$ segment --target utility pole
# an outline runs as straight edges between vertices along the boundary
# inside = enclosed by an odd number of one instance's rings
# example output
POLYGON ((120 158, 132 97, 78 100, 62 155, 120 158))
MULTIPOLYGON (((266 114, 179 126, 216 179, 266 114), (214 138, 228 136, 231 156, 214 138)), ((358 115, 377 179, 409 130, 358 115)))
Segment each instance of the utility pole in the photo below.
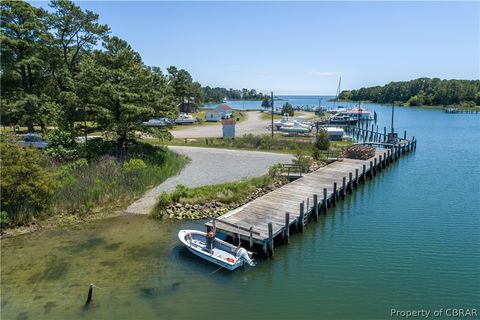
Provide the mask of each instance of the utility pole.
POLYGON ((393 137, 394 129, 393 125, 394 119, 394 102, 392 102, 392 107, 391 122, 391 131, 393 137))
POLYGON ((274 105, 273 94, 273 90, 271 93, 271 136, 273 141, 274 134, 273 127, 274 127, 273 123, 274 119, 274 105))

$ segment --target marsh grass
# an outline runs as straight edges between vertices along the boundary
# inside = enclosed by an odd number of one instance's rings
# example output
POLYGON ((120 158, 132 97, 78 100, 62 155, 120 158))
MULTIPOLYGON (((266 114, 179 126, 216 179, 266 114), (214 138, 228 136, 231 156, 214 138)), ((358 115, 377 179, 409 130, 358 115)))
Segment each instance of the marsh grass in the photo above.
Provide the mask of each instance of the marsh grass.
POLYGON ((147 190, 162 182, 168 178, 179 173, 188 161, 186 157, 178 155, 171 151, 159 147, 143 146, 131 153, 130 158, 122 161, 114 157, 105 157, 89 164, 85 160, 81 159, 58 168, 58 185, 53 196, 50 211, 55 214, 61 213, 78 214, 87 214, 100 208, 118 208, 129 203, 140 196, 147 190))

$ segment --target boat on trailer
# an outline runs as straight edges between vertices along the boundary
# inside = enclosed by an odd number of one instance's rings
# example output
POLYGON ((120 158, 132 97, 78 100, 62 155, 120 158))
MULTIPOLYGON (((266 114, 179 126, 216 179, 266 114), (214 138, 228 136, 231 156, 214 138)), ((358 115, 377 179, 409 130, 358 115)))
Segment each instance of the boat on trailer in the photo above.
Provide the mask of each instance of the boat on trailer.
POLYGON ((191 252, 199 257, 211 262, 231 271, 243 266, 246 264, 250 266, 255 266, 255 262, 252 258, 252 253, 239 246, 235 246, 225 241, 216 238, 213 232, 206 233, 198 230, 180 230, 178 236, 183 245, 191 252))

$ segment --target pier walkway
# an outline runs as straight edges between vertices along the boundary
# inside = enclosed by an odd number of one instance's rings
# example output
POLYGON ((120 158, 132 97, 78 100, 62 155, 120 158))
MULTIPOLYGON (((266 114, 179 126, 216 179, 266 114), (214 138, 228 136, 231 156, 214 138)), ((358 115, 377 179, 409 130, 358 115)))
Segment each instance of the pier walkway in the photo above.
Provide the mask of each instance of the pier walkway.
POLYGON ((317 219, 319 214, 326 213, 328 207, 335 206, 336 202, 355 189, 368 178, 372 178, 381 170, 399 158, 401 154, 413 150, 416 146, 415 140, 409 140, 398 147, 388 148, 377 148, 374 157, 366 160, 341 159, 304 176, 217 218, 206 223, 207 229, 213 229, 217 232, 230 236, 234 240, 249 243, 251 249, 254 245, 260 245, 263 249, 263 253, 273 255, 273 248, 274 238, 279 238, 288 242, 290 231, 302 231, 308 222, 317 219))

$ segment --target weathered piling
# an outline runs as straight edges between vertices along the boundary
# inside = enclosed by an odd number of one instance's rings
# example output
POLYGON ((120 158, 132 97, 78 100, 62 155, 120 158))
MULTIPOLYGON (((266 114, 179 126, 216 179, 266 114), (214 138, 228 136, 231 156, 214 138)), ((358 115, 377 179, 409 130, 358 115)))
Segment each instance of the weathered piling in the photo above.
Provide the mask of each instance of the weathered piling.
POLYGON ((269 254, 272 258, 274 255, 274 251, 273 234, 273 226, 271 222, 269 223, 268 224, 268 239, 269 247, 269 254))
POLYGON ((289 240, 289 233, 290 219, 290 215, 287 211, 285 214, 285 219, 284 236, 285 240, 288 244, 289 240))
POLYGON ((345 199, 346 187, 346 177, 343 177, 342 180, 342 187, 341 194, 342 200, 345 199))
POLYGON ((365 183, 366 177, 366 166, 367 165, 363 164, 362 169, 362 183, 365 183))
POLYGON ((315 221, 318 221, 318 196, 319 195, 315 194, 313 196, 313 210, 315 221))
POLYGON ((330 199, 334 200, 332 202, 332 206, 336 206, 337 194, 337 184, 338 183, 334 182, 333 187, 333 191, 332 198, 330 199))
POLYGON ((323 208, 324 214, 327 214, 328 203, 327 194, 327 188, 324 188, 323 191, 323 208))
POLYGON ((350 191, 348 192, 352 193, 353 183, 353 173, 351 172, 349 172, 349 181, 347 191, 350 191))
POLYGON ((85 305, 89 305, 90 304, 92 300, 93 290, 94 284, 90 284, 89 287, 87 298, 85 305))
POLYGON ((359 172, 358 168, 355 169, 355 174, 354 187, 357 188, 358 188, 359 172))
POLYGON ((304 202, 300 203, 300 214, 298 223, 299 225, 300 231, 303 232, 304 230, 304 213, 305 215, 304 208, 304 202))

